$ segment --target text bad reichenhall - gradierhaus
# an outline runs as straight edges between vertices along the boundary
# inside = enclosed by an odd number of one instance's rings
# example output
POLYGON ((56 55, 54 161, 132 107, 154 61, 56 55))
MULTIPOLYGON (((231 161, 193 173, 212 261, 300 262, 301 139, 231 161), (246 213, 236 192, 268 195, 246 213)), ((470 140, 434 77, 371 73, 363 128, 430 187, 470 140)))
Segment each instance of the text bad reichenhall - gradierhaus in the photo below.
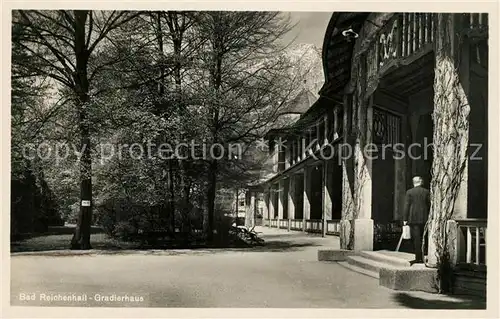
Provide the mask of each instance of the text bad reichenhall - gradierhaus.
POLYGON ((68 293, 19 293, 19 301, 37 301, 58 302, 62 301, 65 302, 86 302, 90 301, 101 302, 113 302, 138 303, 146 301, 143 296, 132 295, 124 294, 99 294, 99 293, 91 295, 86 294, 68 293))

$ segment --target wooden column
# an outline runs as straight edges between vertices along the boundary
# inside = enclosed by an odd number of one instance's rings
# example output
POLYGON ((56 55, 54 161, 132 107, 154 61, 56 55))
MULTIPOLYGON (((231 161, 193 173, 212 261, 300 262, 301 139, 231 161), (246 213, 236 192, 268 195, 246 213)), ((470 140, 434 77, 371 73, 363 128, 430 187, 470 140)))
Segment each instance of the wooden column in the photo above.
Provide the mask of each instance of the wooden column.
POLYGON ((329 112, 326 112, 324 116, 324 142, 323 142, 325 145, 329 143, 329 139, 328 136, 330 132, 329 131, 329 124, 331 120, 332 120, 329 112))
POLYGON ((339 121, 343 119, 341 119, 339 118, 340 108, 341 107, 335 106, 333 113, 333 131, 334 133, 333 140, 336 140, 341 132, 339 132, 339 121))
POLYGON ((323 222, 322 233, 323 237, 327 236, 326 235, 327 229, 327 221, 332 219, 332 201, 331 178, 332 174, 331 170, 333 166, 330 160, 324 160, 323 163, 322 191, 323 200, 322 217, 323 222))
POLYGON ((282 178, 279 182, 278 186, 278 190, 279 192, 277 193, 278 199, 278 215, 277 219, 278 230, 280 227, 280 221, 283 219, 284 207, 285 187, 284 182, 285 182, 282 178))
POLYGON ((288 230, 290 230, 291 222, 291 220, 295 219, 295 201, 296 203, 295 194, 296 194, 295 189, 295 181, 296 177, 292 174, 289 178, 288 199, 288 230))
POLYGON ((343 140, 344 144, 350 148, 345 147, 342 151, 342 203, 340 227, 340 249, 353 249, 353 226, 352 221, 354 218, 355 206, 355 191, 353 183, 355 178, 354 173, 354 161, 353 154, 347 153, 353 149, 352 126, 352 121, 354 117, 353 110, 353 99, 351 94, 344 95, 343 111, 343 125, 344 129, 343 140))
POLYGON ((248 228, 252 228, 255 224, 255 214, 256 204, 255 191, 249 190, 247 192, 246 198, 247 197, 245 202, 248 206, 246 207, 245 218, 245 226, 248 228))
POLYGON ((438 257, 441 253, 438 248, 445 246, 445 239, 443 235, 447 220, 451 219, 456 208, 456 201, 467 196, 463 190, 467 185, 462 182, 468 176, 462 169, 467 163, 467 146, 469 142, 469 118, 470 108, 463 84, 465 74, 458 74, 460 63, 466 57, 459 57, 464 53, 459 51, 460 40, 456 35, 454 15, 443 13, 436 13, 437 23, 435 27, 436 33, 435 48, 434 110, 433 114, 434 124, 433 142, 434 146, 432 169, 433 179, 431 183, 431 208, 429 226, 429 252, 428 257, 430 265, 437 266, 438 262, 438 257))
POLYGON ((366 145, 372 142, 372 131, 373 113, 372 102, 368 103, 366 93, 366 56, 363 55, 358 62, 358 67, 356 92, 357 96, 358 128, 358 141, 355 145, 355 149, 354 153, 355 159, 355 189, 357 208, 357 217, 354 222, 354 248, 356 251, 373 250, 373 243, 374 225, 372 217, 372 179, 371 175, 372 165, 371 160, 364 155, 366 145))
POLYGON ((274 199, 276 195, 275 191, 274 186, 271 186, 269 190, 269 214, 270 224, 272 219, 275 219, 275 210, 276 208, 274 204, 274 199))
MULTIPOLYGON (((266 221, 270 222, 269 211, 269 194, 267 190, 265 191, 264 191, 262 195, 264 203, 263 208, 263 220, 268 220, 266 221)), ((270 226, 270 225, 271 224, 267 225, 270 226)))
POLYGON ((319 149, 321 146, 323 141, 320 141, 320 129, 321 125, 319 120, 317 124, 316 122, 316 134, 315 138, 316 142, 315 145, 314 150, 319 149))
POLYGON ((303 206, 303 231, 306 231, 306 221, 311 218, 310 217, 311 206, 310 202, 311 198, 311 175, 310 168, 306 166, 304 168, 304 180, 303 178, 304 184, 303 206))

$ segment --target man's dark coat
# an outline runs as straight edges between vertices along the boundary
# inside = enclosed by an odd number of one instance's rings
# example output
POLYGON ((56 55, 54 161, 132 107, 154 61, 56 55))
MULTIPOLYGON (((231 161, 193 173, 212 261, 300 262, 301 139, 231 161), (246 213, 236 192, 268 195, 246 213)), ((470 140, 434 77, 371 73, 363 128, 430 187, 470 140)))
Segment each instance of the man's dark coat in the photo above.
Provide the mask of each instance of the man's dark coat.
POLYGON ((408 222, 408 224, 425 224, 427 221, 430 208, 430 191, 420 185, 411 189, 406 192, 405 205, 405 209, 404 220, 408 222))

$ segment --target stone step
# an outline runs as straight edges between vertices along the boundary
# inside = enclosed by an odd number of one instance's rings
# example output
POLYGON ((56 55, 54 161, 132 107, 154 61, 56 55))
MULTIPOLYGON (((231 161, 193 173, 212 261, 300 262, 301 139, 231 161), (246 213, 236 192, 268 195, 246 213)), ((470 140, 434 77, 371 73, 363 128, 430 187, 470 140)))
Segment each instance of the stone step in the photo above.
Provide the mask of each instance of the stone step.
POLYGON ((391 267, 391 265, 390 265, 360 256, 351 256, 347 257, 347 262, 351 265, 353 265, 370 271, 375 272, 378 274, 380 269, 383 268, 391 267))
POLYGON ((351 250, 344 250, 340 249, 338 250, 319 250, 318 253, 318 260, 321 261, 345 261, 348 256, 354 255, 354 252, 351 250))
POLYGON ((358 273, 363 274, 370 277, 377 279, 379 278, 379 273, 377 272, 368 270, 354 265, 350 264, 346 261, 342 261, 337 263, 345 268, 358 273))
POLYGON ((379 274, 379 285, 395 290, 410 291, 422 291, 435 293, 437 290, 437 269, 429 268, 422 264, 416 264, 409 267, 385 267, 380 269, 379 274))
MULTIPOLYGON (((338 264, 353 271, 378 279, 380 285, 394 290, 413 291, 437 292, 437 269, 428 268, 421 264, 409 265, 409 261, 403 259, 409 259, 413 256, 389 252, 390 253, 382 252, 368 252, 357 255, 347 256, 346 261, 339 261, 338 264)), ((463 289, 459 284, 457 289, 463 289)))
POLYGON ((359 255, 367 259, 374 260, 374 261, 398 267, 411 267, 410 261, 414 259, 412 254, 394 252, 386 251, 362 251, 359 255))

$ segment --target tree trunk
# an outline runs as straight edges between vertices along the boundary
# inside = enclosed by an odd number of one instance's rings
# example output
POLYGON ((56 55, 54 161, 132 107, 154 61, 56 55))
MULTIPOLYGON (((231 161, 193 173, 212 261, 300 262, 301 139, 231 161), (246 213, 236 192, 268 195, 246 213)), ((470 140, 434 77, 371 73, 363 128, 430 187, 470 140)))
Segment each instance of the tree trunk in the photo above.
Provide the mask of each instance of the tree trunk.
MULTIPOLYGON (((158 94, 162 102, 157 107, 157 111, 163 118, 166 110, 166 105, 163 100, 165 93, 165 70, 163 58, 164 50, 163 32, 161 16, 162 18, 162 12, 156 12, 154 16, 156 19, 156 26, 158 50, 159 54, 162 56, 162 60, 159 71, 160 75, 160 80, 158 84, 158 94)), ((166 186, 168 195, 167 198, 168 204, 165 210, 168 211, 170 220, 169 223, 169 230, 175 237, 175 226, 176 216, 175 211, 176 207, 175 202, 175 178, 173 164, 174 166, 174 159, 168 159, 167 168, 168 169, 166 186)), ((167 137, 165 136, 162 141, 163 143, 167 143, 167 137)))
MULTIPOLYGON (((217 28, 215 28, 212 37, 212 55, 213 59, 210 72, 210 82, 215 94, 215 99, 212 100, 211 111, 212 119, 211 131, 212 143, 214 144, 218 142, 218 134, 220 110, 219 99, 220 88, 222 84, 222 63, 223 55, 222 51, 223 45, 217 28)), ((208 202, 208 240, 212 241, 215 229, 214 221, 215 207, 215 202, 217 187, 217 174, 218 164, 216 159, 210 159, 208 181, 208 194, 207 198, 208 202)), ((220 23, 219 18, 219 13, 215 13, 216 18, 214 21, 216 26, 220 23)))
POLYGON ((90 100, 89 95, 89 84, 87 72, 87 67, 89 56, 85 41, 85 26, 88 15, 88 11, 75 11, 75 45, 76 69, 74 77, 79 113, 79 124, 81 140, 81 147, 82 153, 80 165, 80 190, 81 194, 80 209, 77 224, 74 235, 71 242, 72 249, 91 249, 90 240, 90 235, 92 219, 92 166, 90 136, 90 125, 88 117, 88 109, 90 100))
POLYGON ((169 199, 170 221, 172 230, 174 235, 175 235, 175 231, 176 227, 175 223, 176 221, 175 211, 176 207, 175 202, 175 183, 173 165, 173 160, 169 158, 168 163, 168 167, 169 171, 168 176, 168 187, 170 195, 169 199))
POLYGON ((207 204, 208 218, 207 237, 208 241, 212 241, 214 232, 216 230, 214 226, 215 204, 215 200, 217 184, 217 160, 211 160, 209 167, 209 173, 208 171, 209 177, 208 183, 207 204))
MULTIPOLYGON (((181 158, 178 159, 179 171, 181 198, 181 212, 183 220, 183 226, 187 226, 187 230, 190 231, 189 208, 189 187, 186 164, 186 159, 187 155, 184 148, 180 148, 179 150, 181 158)), ((186 115, 182 97, 182 86, 181 69, 182 68, 181 61, 181 51, 182 47, 181 36, 175 33, 173 35, 173 45, 175 60, 174 70, 175 94, 176 107, 181 111, 181 114, 186 115)), ((183 128, 180 137, 180 141, 184 141, 185 137, 184 130, 183 128)), ((173 31, 177 33, 181 31, 173 31)))

